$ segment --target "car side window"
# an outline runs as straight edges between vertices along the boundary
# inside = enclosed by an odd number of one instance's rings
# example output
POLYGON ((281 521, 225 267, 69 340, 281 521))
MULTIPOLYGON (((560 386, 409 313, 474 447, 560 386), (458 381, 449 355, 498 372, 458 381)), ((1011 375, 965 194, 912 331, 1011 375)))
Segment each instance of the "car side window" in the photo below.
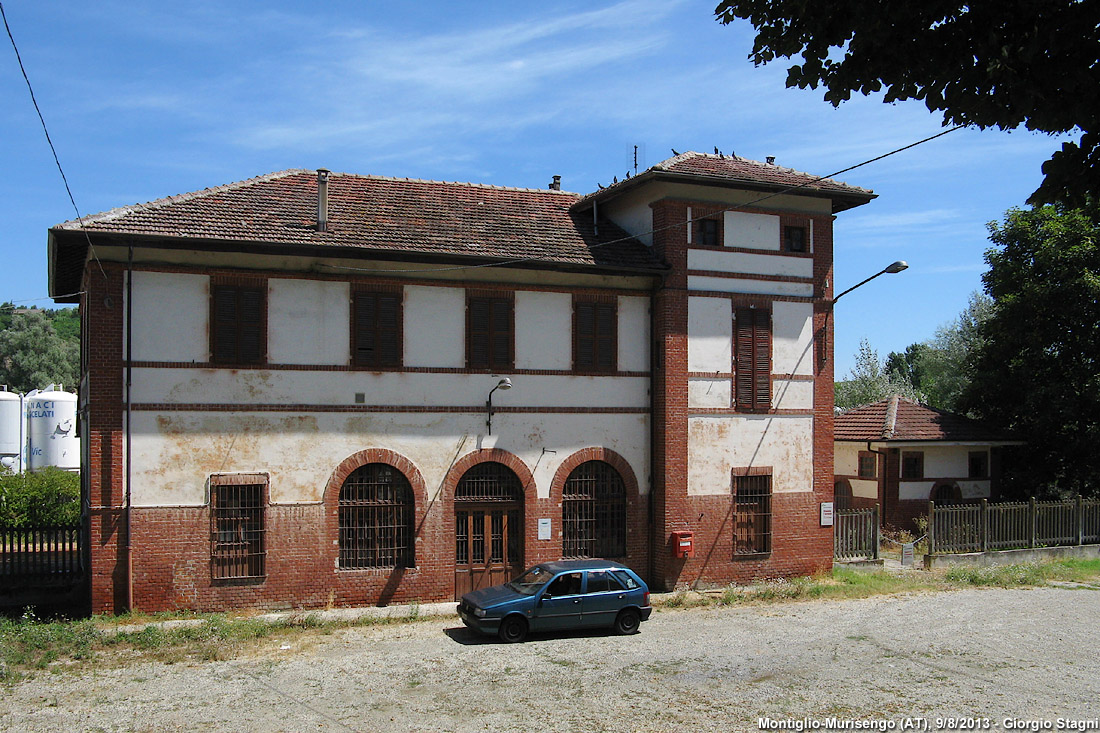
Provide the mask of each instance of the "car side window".
POLYGON ((547 594, 553 597, 579 594, 581 590, 581 572, 562 574, 551 582, 547 589, 547 594))
POLYGON ((616 576, 606 571, 590 571, 588 574, 588 580, 587 593, 597 593, 623 590, 624 586, 616 576))
POLYGON ((629 574, 624 571, 616 571, 612 570, 612 575, 623 585, 628 589, 632 590, 639 587, 637 582, 629 574))

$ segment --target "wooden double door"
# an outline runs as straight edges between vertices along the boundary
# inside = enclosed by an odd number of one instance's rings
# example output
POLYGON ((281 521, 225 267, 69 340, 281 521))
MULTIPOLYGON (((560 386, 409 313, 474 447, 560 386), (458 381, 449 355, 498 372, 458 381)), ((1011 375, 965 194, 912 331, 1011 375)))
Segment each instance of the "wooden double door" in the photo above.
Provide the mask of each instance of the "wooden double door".
POLYGON ((465 474, 457 487, 454 504, 455 518, 455 594, 456 600, 469 591, 505 583, 524 571, 524 514, 522 485, 513 472, 501 464, 489 462, 477 465, 465 474))

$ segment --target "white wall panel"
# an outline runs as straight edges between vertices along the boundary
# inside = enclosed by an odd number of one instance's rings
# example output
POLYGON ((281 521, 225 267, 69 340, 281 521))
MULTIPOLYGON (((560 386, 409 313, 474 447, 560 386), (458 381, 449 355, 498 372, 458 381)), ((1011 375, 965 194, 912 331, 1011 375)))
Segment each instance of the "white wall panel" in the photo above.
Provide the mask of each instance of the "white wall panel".
POLYGON ((694 276, 688 276, 688 290, 734 293, 812 297, 813 293, 813 283, 798 283, 718 277, 694 276))
POLYGON ((688 268, 692 270, 703 270, 723 272, 800 277, 813 277, 813 264, 810 258, 736 252, 725 252, 709 250, 692 250, 688 249, 688 268))
POLYGON ((515 366, 519 369, 570 369, 572 365, 572 298, 571 294, 517 291, 515 295, 515 366))
POLYGON ((618 300, 618 366, 621 371, 649 371, 651 367, 650 360, 650 326, 649 299, 645 297, 621 296, 618 300))
POLYGON ((813 304, 776 301, 773 305, 773 373, 811 376, 814 370, 813 357, 813 304))
POLYGON ((688 402, 689 408, 729 408, 731 404, 731 379, 691 379, 688 384, 688 402))
POLYGON ((743 212, 725 211, 724 216, 724 246, 769 250, 779 250, 781 245, 780 230, 780 217, 775 215, 747 213, 743 212))
POLYGON ((345 365, 350 362, 350 289, 347 283, 278 278, 270 278, 268 282, 268 360, 275 364, 345 365))
POLYGON ((773 471, 772 487, 774 493, 812 491, 813 475, 813 419, 809 417, 785 416, 734 417, 716 416, 689 417, 688 470, 688 492, 693 495, 714 494, 728 494, 731 489, 731 469, 737 467, 771 466, 773 471))
MULTIPOLYGON (((210 356, 209 333, 208 328, 210 309, 210 278, 204 275, 134 271, 133 276, 133 312, 134 320, 132 332, 134 360, 141 361, 207 362, 210 356)), ((123 319, 126 313, 124 301, 116 306, 124 308, 123 319)))
POLYGON ((404 362, 406 366, 460 368, 465 367, 465 328, 466 308, 465 291, 460 288, 417 286, 405 286, 404 317, 404 362))
POLYGON ((691 297, 688 301, 688 370, 694 372, 730 372, 732 368, 732 312, 729 300, 724 298, 691 297))

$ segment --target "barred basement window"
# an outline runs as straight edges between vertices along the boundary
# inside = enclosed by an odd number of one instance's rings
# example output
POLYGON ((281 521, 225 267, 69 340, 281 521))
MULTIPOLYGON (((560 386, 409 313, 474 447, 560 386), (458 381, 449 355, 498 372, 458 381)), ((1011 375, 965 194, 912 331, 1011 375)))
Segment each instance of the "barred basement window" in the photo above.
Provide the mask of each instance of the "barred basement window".
POLYGON ((403 473, 387 464, 374 463, 359 467, 348 476, 341 488, 338 503, 339 525, 339 566, 343 568, 414 567, 414 499, 410 483, 403 473))
POLYGON ((733 517, 734 539, 734 554, 739 555, 769 553, 771 548, 771 475, 746 475, 734 477, 734 506, 733 517))
POLYGON ((610 465, 601 461, 590 461, 582 464, 571 472, 563 488, 563 557, 622 557, 626 555, 626 499, 624 483, 619 473, 610 465))
POLYGON ((210 492, 211 514, 211 574, 213 579, 220 580, 256 578, 265 577, 266 539, 265 535, 266 477, 263 483, 245 483, 242 476, 213 476, 211 480, 210 492), (237 481, 240 483, 225 483, 229 481, 237 481))

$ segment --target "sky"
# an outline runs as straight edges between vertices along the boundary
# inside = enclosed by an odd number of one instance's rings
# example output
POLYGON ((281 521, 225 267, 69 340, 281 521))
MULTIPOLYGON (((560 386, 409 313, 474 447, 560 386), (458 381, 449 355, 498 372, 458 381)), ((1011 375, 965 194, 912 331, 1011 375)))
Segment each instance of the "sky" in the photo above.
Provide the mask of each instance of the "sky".
MULTIPOLYGON (((855 98, 834 109, 818 91, 785 88, 786 63, 755 67, 748 58, 755 31, 743 20, 725 27, 714 20, 712 2, 645 0, 520 3, 485 0, 477 3, 328 0, 325 4, 250 0, 184 3, 38 0, 4 0, 3 8, 77 207, 85 215, 293 168, 542 188, 560 174, 563 189, 585 194, 633 170, 636 145, 640 171, 678 152, 719 150, 820 175, 834 173, 943 131, 942 120, 917 102, 886 105, 878 98, 855 98)), ((963 129, 836 177, 879 194, 870 204, 839 214, 834 227, 836 293, 900 259, 910 263, 907 272, 880 277, 840 299, 835 308, 837 379, 849 373, 862 338, 882 356, 928 338, 965 309, 969 295, 980 288, 990 223, 1020 205, 1042 180, 1040 167, 1062 140, 1030 132, 963 129)), ((0 257, 0 300, 47 308, 47 228, 76 217, 8 38, 0 38, 0 257)))

